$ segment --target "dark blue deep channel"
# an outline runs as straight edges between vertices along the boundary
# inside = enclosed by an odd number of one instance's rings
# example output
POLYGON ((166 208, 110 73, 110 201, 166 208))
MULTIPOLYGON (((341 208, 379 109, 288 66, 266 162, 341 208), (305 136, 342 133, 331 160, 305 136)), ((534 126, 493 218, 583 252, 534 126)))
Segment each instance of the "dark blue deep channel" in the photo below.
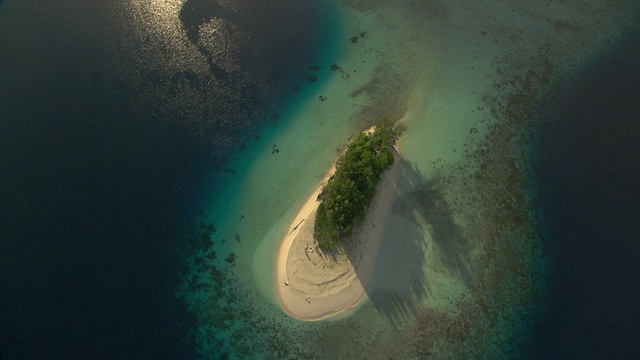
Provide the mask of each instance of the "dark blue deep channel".
POLYGON ((191 358, 191 347, 182 336, 193 323, 174 296, 185 238, 197 230, 199 204, 211 189, 211 170, 223 167, 225 159, 258 136, 259 129, 277 120, 279 109, 272 104, 282 104, 305 84, 319 38, 318 10, 308 1, 236 1, 233 12, 210 1, 188 0, 180 17, 174 16, 172 21, 181 21, 195 46, 191 49, 209 57, 203 71, 185 63, 170 72, 152 60, 174 55, 165 44, 180 41, 149 36, 145 27, 165 25, 166 17, 138 24, 133 21, 153 12, 131 14, 149 2, 101 2, 25 0, 6 0, 0 10, 0 359, 191 358), (209 56, 217 42, 197 38, 200 24, 218 16, 236 24, 238 31, 225 34, 235 52, 220 61, 209 56), (230 72, 225 64, 238 64, 230 72), (191 101, 193 97, 209 101, 191 101))
POLYGON ((534 168, 541 207, 540 221, 547 230, 547 247, 552 260, 548 282, 548 299, 542 319, 536 327, 530 355, 537 359, 640 359, 640 37, 636 35, 597 61, 559 82, 541 112, 541 126, 536 130, 534 168))

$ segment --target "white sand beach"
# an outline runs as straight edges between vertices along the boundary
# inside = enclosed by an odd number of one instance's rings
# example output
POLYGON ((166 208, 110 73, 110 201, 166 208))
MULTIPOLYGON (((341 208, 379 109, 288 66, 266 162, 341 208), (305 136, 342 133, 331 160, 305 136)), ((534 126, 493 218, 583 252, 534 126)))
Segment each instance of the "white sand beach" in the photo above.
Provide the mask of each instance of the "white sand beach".
POLYGON ((280 245, 276 262, 276 290, 280 304, 289 315, 300 320, 312 321, 343 313, 359 304, 365 294, 365 286, 372 279, 384 233, 383 223, 397 194, 396 188, 401 172, 400 159, 397 155, 394 164, 382 175, 365 221, 348 242, 344 250, 334 253, 324 253, 318 246, 313 237, 315 214, 319 203, 317 199, 323 188, 335 171, 335 164, 330 170, 320 184, 309 197, 292 222, 280 245))

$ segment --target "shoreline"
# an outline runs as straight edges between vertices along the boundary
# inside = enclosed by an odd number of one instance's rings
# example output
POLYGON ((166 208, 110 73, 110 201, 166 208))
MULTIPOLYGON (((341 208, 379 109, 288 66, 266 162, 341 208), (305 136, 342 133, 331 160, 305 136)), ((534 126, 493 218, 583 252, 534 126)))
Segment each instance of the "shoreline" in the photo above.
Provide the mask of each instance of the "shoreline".
MULTIPOLYGON (((365 288, 371 279, 375 270, 384 232, 384 221, 396 196, 396 184, 401 172, 401 157, 396 153, 394 164, 382 174, 365 220, 351 238, 343 251, 325 254, 318 248, 313 236, 313 227, 315 220, 315 213, 319 204, 317 198, 323 188, 335 171, 335 162, 320 183, 306 200, 287 229, 278 249, 274 279, 279 305, 288 315, 296 319, 306 321, 316 321, 344 313, 356 307, 362 300, 366 293, 365 288)), ((364 131, 373 131, 373 128, 364 131)))

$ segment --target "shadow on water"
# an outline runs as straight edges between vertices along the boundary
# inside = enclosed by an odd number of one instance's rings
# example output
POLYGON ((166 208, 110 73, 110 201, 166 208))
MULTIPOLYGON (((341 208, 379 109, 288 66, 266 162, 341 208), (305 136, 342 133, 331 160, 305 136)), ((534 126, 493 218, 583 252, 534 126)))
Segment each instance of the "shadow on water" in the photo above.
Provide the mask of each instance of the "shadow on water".
POLYGON ((440 183, 437 179, 429 180, 410 163, 403 159, 401 165, 403 174, 396 185, 397 196, 392 205, 385 224, 379 224, 385 227, 383 242, 381 246, 375 271, 371 281, 365 285, 365 291, 376 308, 394 327, 412 320, 419 314, 420 306, 431 293, 430 280, 426 275, 429 259, 425 252, 437 255, 439 261, 451 275, 460 279, 468 286, 470 281, 467 242, 453 217, 451 209, 440 188, 440 183))

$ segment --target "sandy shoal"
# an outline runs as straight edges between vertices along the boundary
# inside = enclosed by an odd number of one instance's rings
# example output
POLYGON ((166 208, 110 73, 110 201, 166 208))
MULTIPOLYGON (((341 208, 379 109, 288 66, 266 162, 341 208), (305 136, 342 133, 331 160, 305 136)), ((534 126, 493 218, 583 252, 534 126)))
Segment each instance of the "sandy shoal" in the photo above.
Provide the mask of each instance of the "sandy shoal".
POLYGON ((397 194, 396 186, 401 174, 400 158, 396 155, 396 162, 382 174, 365 221, 349 241, 344 251, 338 254, 323 253, 318 247, 313 237, 313 229, 316 211, 319 204, 317 198, 323 187, 335 171, 335 165, 331 168, 315 191, 311 194, 294 219, 283 238, 276 259, 275 287, 279 302, 284 311, 294 318, 309 321, 318 320, 342 313, 355 307, 365 296, 365 288, 371 279, 374 272, 384 232, 384 221, 397 194))

